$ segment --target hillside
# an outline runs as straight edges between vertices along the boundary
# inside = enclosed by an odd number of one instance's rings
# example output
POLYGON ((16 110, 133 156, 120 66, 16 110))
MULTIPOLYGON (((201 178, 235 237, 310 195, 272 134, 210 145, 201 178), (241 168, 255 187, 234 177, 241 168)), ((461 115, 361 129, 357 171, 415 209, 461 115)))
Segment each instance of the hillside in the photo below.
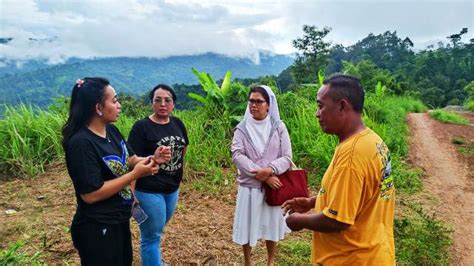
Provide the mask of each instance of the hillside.
POLYGON ((210 53, 200 55, 186 56, 177 56, 159 59, 155 58, 128 58, 124 57, 83 60, 73 59, 64 64, 54 65, 48 65, 43 62, 30 62, 21 67, 17 67, 13 64, 2 63, 6 66, 0 67, 0 103, 15 104, 22 102, 29 102, 41 106, 46 106, 51 102, 51 98, 69 94, 74 81, 78 78, 86 76, 103 76, 108 78, 119 92, 130 94, 142 94, 158 83, 177 84, 198 84, 190 69, 194 67, 201 71, 207 72, 216 77, 223 77, 227 69, 233 72, 233 78, 254 78, 267 75, 277 75, 294 61, 289 55, 276 55, 260 53, 260 63, 256 64, 247 58, 236 58, 210 53))

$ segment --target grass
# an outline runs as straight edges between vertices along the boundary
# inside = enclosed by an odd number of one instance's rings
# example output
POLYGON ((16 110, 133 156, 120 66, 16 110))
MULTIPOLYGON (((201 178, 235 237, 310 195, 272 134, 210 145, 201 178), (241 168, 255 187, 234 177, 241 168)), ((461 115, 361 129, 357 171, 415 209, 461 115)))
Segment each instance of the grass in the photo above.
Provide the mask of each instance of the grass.
POLYGON ((472 142, 469 146, 465 146, 461 147, 458 148, 459 152, 467 155, 474 155, 474 145, 472 142))
POLYGON ((40 260, 41 252, 37 252, 32 255, 27 254, 22 250, 25 243, 21 241, 17 241, 17 242, 9 246, 4 250, 0 251, 0 266, 7 265, 32 265, 34 266, 39 265, 43 265, 40 260))
POLYGON ((457 147, 457 148, 460 153, 467 155, 473 155, 474 153, 474 142, 471 142, 464 139, 460 137, 454 137, 451 142, 459 147, 457 147))
POLYGON ((401 265, 449 265, 449 248, 452 243, 451 236, 452 230, 438 220, 432 215, 428 215, 419 204, 405 204, 402 200, 401 204, 405 205, 408 210, 403 213, 407 216, 395 219, 394 228, 395 226, 395 238, 396 254, 397 263, 401 265))
POLYGON ((460 115, 453 112, 449 112, 438 109, 437 109, 430 112, 430 116, 435 119, 443 123, 447 123, 463 125, 469 125, 469 120, 460 115))
POLYGON ((65 115, 56 112, 39 110, 31 106, 22 105, 17 108, 6 107, 5 115, 5 119, 0 120, 0 140, 3 144, 0 150, 0 168, 4 173, 27 177, 34 176, 43 172, 46 163, 61 159, 63 156, 61 144, 60 130, 65 120, 65 115))
POLYGON ((452 139, 452 143, 458 145, 460 145, 465 144, 465 140, 463 138, 459 137, 455 137, 452 139))
POLYGON ((284 265, 310 265, 311 261, 311 243, 306 240, 285 240, 287 241, 282 241, 278 243, 278 260, 279 264, 284 265))

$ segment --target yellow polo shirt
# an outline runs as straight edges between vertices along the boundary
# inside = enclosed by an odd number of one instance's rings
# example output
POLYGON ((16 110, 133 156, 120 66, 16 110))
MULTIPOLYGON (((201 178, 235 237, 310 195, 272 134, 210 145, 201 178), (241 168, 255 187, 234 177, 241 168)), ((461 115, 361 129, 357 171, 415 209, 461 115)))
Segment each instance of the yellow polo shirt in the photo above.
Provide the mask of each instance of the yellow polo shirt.
POLYGON ((313 232, 313 238, 312 261, 313 265, 395 265, 395 254, 393 230, 395 191, 393 184, 393 178, 390 174, 391 170, 390 152, 381 138, 370 129, 366 128, 338 145, 330 165, 324 175, 314 209, 316 213, 322 213, 332 219, 351 225, 347 230, 335 233, 327 233, 313 232))

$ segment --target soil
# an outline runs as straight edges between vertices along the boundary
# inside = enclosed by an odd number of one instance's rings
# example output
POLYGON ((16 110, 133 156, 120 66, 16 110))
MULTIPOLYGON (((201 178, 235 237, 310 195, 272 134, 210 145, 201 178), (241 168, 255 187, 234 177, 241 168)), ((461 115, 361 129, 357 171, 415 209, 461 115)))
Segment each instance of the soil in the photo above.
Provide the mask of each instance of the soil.
MULTIPOLYGON (((24 251, 30 255, 39 250, 42 252, 42 259, 49 264, 80 264, 79 258, 72 244, 69 231, 69 227, 76 205, 71 181, 62 163, 52 167, 44 174, 28 180, 15 179, 8 181, 0 181, 0 249, 5 249, 9 245, 20 239, 26 242, 24 251), (9 209, 17 210, 15 214, 7 215, 5 211, 9 209)), ((218 195, 210 195, 205 191, 196 190, 191 183, 185 182, 181 187, 179 200, 177 209, 169 224, 165 227, 165 231, 162 237, 162 258, 166 263, 192 265, 243 264, 243 253, 240 247, 232 242, 232 231, 233 217, 235 205, 236 185, 230 184, 222 189, 218 195)), ((131 222, 134 253, 134 265, 139 265, 139 230, 137 224, 133 221, 131 222)), ((254 262, 258 264, 265 264, 266 260, 265 244, 261 242, 252 251, 254 262)), ((304 241, 310 244, 311 234, 307 232, 290 233, 286 239, 304 241)))
POLYGON ((470 120, 470 125, 464 125, 444 124, 433 119, 426 113, 414 113, 407 116, 410 130, 410 146, 409 159, 412 164, 421 167, 424 171, 423 183, 425 192, 429 195, 424 202, 434 213, 436 217, 441 219, 451 226, 453 230, 453 244, 450 251, 451 265, 474 265, 474 247, 471 242, 474 237, 474 155, 472 151, 474 140, 474 113, 461 113, 470 120), (460 146, 471 147, 471 153, 460 152, 460 146), (462 140, 463 144, 457 145, 453 143, 453 139, 462 140))

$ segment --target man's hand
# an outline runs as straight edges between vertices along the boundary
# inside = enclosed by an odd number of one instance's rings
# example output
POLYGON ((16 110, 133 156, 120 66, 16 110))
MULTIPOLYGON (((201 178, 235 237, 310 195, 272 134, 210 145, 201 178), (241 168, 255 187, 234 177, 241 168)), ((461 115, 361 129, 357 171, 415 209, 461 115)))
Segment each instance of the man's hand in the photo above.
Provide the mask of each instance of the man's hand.
POLYGON ((315 197, 311 198, 302 197, 298 197, 290 200, 285 201, 282 205, 281 207, 283 210, 283 215, 286 215, 287 213, 292 214, 296 212, 297 213, 305 213, 314 208, 315 202, 315 197))
POLYGON ((293 231, 299 231, 303 229, 303 221, 306 217, 307 219, 308 214, 294 213, 293 213, 286 218, 286 223, 289 228, 293 231))

